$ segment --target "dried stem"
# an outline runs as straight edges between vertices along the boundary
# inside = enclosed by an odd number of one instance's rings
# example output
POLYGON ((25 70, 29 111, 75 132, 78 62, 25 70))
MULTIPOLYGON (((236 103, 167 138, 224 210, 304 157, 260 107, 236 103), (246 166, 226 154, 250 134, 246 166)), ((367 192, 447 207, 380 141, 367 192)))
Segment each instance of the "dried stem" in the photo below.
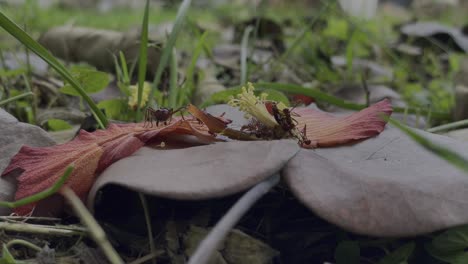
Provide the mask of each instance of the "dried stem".
POLYGON ((107 238, 104 231, 84 205, 77 195, 68 187, 64 187, 59 192, 69 201, 75 212, 79 217, 84 225, 87 226, 93 239, 95 240, 96 244, 100 246, 101 249, 107 257, 110 263, 115 264, 122 264, 124 263, 107 238))
POLYGON ((0 222, 0 230, 5 231, 9 231, 25 233, 62 236, 80 236, 87 235, 87 230, 83 228, 79 227, 69 227, 49 226, 32 224, 24 223, 16 223, 0 222))
MULTIPOLYGON (((139 193, 139 195, 142 205, 144 212, 145 219, 147 227, 148 236, 150 248, 150 251, 152 254, 156 252, 152 229, 151 220, 149 212, 146 198, 144 194, 143 193, 139 193)), ((157 264, 155 263, 157 262, 155 258, 153 258, 152 261, 153 264, 157 264)))
POLYGON ((246 212, 253 206, 253 204, 269 191, 273 187, 279 182, 280 174, 276 174, 258 184, 243 195, 230 209, 210 232, 198 247, 187 264, 200 264, 207 263, 214 252, 229 232, 246 212))

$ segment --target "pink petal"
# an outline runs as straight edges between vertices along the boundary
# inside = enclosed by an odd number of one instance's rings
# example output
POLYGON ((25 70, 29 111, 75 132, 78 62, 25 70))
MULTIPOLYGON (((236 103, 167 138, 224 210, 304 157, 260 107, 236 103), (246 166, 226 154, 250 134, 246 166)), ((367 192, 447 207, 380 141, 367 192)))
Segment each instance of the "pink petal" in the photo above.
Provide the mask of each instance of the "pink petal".
POLYGON ((297 108, 292 111, 300 116, 292 116, 298 123, 297 127, 302 130, 306 124, 306 132, 307 138, 312 141, 310 145, 302 145, 306 148, 327 147, 349 143, 361 139, 372 137, 382 132, 386 124, 380 115, 382 114, 390 116, 392 112, 391 102, 386 99, 360 111, 344 117, 332 115, 321 111, 308 108, 297 108))

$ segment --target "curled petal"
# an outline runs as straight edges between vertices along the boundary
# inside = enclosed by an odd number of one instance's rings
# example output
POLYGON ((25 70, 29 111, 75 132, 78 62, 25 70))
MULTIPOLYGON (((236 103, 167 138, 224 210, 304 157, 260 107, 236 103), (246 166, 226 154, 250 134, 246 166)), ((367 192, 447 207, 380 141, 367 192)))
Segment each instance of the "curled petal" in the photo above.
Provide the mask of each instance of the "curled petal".
POLYGON ((381 115, 385 115, 390 116, 392 112, 392 108, 389 100, 385 99, 365 109, 347 116, 336 116, 323 112, 309 108, 297 108, 292 111, 296 114, 294 118, 298 123, 298 127, 301 131, 306 125, 306 136, 312 143, 308 145, 302 145, 306 148, 325 147, 334 146, 351 142, 356 140, 368 138, 376 135, 383 131, 386 124, 381 115))
POLYGON ((232 139, 243 140, 253 140, 254 138, 250 135, 246 133, 234 129, 228 128, 228 124, 231 123, 231 120, 228 120, 222 117, 216 117, 199 109, 195 105, 190 104, 187 109, 194 117, 198 119, 205 124, 208 128, 210 132, 215 133, 221 133, 226 136, 232 139))

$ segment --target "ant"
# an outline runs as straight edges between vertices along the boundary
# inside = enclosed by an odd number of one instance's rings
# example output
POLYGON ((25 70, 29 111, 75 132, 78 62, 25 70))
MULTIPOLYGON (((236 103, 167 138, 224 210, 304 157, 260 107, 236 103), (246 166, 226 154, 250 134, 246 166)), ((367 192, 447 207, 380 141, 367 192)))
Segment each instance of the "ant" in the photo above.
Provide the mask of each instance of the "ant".
POLYGON ((163 122, 164 125, 167 125, 167 121, 169 120, 169 124, 172 120, 172 115, 180 111, 186 107, 181 107, 177 109, 174 112, 173 108, 166 108, 162 107, 158 109, 155 109, 151 107, 146 108, 145 117, 144 128, 148 122, 151 124, 151 128, 153 125, 153 121, 156 121, 156 126, 158 126, 159 122, 163 122))
POLYGON ((299 141, 298 143, 301 145, 309 145, 311 144, 311 140, 307 138, 306 131, 306 125, 304 125, 304 127, 302 131, 300 132, 299 141))
POLYGON ((298 123, 292 116, 292 114, 298 115, 292 112, 292 111, 295 107, 291 108, 293 109, 284 108, 281 112, 278 108, 276 103, 272 103, 272 113, 274 118, 279 125, 284 131, 284 132, 292 134, 291 133, 291 131, 295 128, 298 123))
POLYGON ((273 116, 281 128, 285 133, 288 133, 298 139, 300 144, 310 145, 312 141, 308 139, 306 133, 306 124, 301 131, 295 133, 293 132, 298 124, 298 121, 293 118, 291 115, 300 116, 292 111, 296 107, 290 108, 284 108, 281 112, 278 108, 276 103, 272 103, 272 112, 273 116))

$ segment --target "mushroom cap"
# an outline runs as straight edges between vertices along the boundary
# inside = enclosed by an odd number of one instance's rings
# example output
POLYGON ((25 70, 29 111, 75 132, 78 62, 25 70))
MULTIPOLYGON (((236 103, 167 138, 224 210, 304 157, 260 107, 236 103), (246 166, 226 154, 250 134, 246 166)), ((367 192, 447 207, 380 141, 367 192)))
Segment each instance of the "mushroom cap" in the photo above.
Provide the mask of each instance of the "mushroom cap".
POLYGON ((167 198, 182 200, 199 200, 227 196, 247 189, 280 171, 289 160, 299 151, 299 147, 294 140, 279 140, 277 141, 244 141, 222 142, 210 145, 192 147, 183 149, 175 149, 163 150, 144 147, 131 156, 116 162, 106 169, 98 178, 88 196, 88 205, 92 210, 96 194, 100 189, 109 184, 119 185, 146 194, 167 198))
MULTIPOLYGON (((352 145, 311 150, 302 150, 287 164, 282 174, 287 184, 298 199, 319 216, 349 231, 367 235, 396 237, 394 236, 413 236, 468 223, 468 178, 466 174, 444 160, 423 148, 397 129, 388 126, 379 136, 352 145)), ((447 137, 419 131, 434 144, 442 145, 468 158, 468 144, 447 137)))

